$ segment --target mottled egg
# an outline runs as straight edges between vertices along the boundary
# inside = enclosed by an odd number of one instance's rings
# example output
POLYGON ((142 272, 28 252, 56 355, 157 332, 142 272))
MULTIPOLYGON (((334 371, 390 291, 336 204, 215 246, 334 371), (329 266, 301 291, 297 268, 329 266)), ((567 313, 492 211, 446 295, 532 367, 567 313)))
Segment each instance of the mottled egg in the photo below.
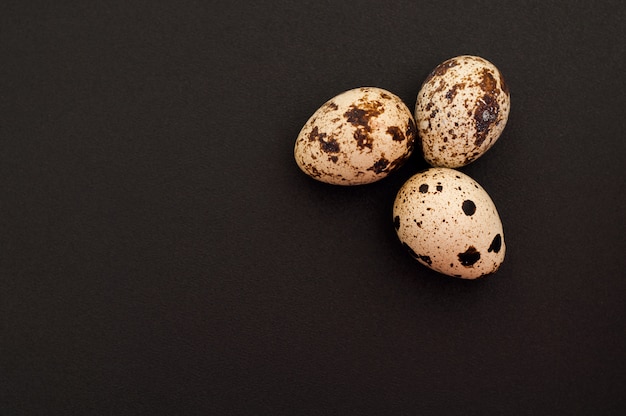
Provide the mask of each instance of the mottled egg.
POLYGON ((295 143, 294 156, 299 167, 308 175, 322 182, 341 185, 354 185, 371 183, 380 180, 401 166, 409 157, 412 152, 416 135, 414 119, 412 113, 400 98, 386 90, 373 87, 363 87, 350 90, 336 96, 325 103, 311 116, 300 132, 295 143))
POLYGON ((396 197, 393 209, 394 225, 401 243, 416 260, 434 270, 444 274, 466 279, 473 279, 497 271, 505 257, 505 244, 502 224, 495 206, 488 194, 475 180, 457 170, 446 168, 432 168, 412 176, 401 188, 396 197))
POLYGON ((510 96, 508 88, 500 71, 490 62, 480 57, 467 55, 453 58, 441 63, 432 71, 424 82, 418 94, 415 112, 415 117, 424 157, 431 166, 456 168, 467 165, 481 156, 492 147, 505 128, 510 108, 510 96))

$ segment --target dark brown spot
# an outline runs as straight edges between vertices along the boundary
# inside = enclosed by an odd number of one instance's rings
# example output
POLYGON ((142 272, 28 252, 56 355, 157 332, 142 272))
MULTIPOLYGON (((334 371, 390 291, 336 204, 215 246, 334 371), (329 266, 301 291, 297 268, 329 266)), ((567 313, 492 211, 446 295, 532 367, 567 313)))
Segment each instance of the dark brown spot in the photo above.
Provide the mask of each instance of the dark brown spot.
POLYGON ((383 157, 376 162, 375 162, 373 166, 367 169, 369 171, 373 171, 377 174, 379 174, 383 172, 388 167, 389 163, 389 161, 383 157))
POLYGON ((483 68, 482 73, 481 82, 478 84, 485 93, 489 94, 493 94, 497 95, 498 91, 496 79, 494 77, 492 71, 487 68, 483 68))
POLYGON ((440 192, 444 189, 443 188, 442 185, 437 185, 436 188, 437 191, 440 192))
POLYGON ((483 143, 487 136, 491 125, 498 118, 499 110, 499 106, 494 96, 490 94, 485 94, 478 102, 474 114, 474 118, 476 126, 476 138, 475 143, 478 147, 483 143))
POLYGON ((383 93, 380 94, 381 98, 386 99, 390 99, 391 97, 387 94, 383 92, 383 93))
POLYGON ((465 83, 458 83, 454 85, 453 85, 451 89, 447 91, 446 95, 445 96, 448 100, 452 101, 456 95, 458 89, 462 89, 465 87, 465 83))
POLYGON ((407 153, 406 153, 400 157, 389 163, 387 170, 390 173, 395 171, 403 165, 410 156, 410 152, 408 150, 407 153))
POLYGON ((474 202, 470 200, 464 200, 462 204, 462 209, 466 216, 471 216, 475 213, 476 209, 476 206, 474 202))
POLYGON ((326 106, 327 107, 331 110, 334 111, 338 110, 338 108, 337 104, 331 101, 332 102, 327 103, 326 106))
POLYGON ((363 109, 357 108, 351 105, 351 109, 347 111, 344 115, 348 122, 356 126, 359 126, 370 130, 369 125, 369 117, 367 111, 363 109))
POLYGON ((353 136, 357 143, 357 146, 361 149, 367 148, 372 149, 373 145, 373 138, 369 135, 365 129, 359 128, 354 132, 353 136))
POLYGON ((421 193, 427 193, 429 188, 428 184, 422 184, 421 186, 420 184, 419 191, 421 193))
POLYGON ((338 156, 334 155, 332 157, 331 155, 329 159, 334 163, 336 163, 338 160, 338 156))
POLYGON ((442 80, 441 80, 436 88, 431 95, 431 99, 433 97, 435 93, 439 93, 441 92, 448 87, 448 84, 442 80))
POLYGON ((441 76, 445 74, 448 70, 448 69, 458 65, 458 63, 455 58, 448 60, 438 65, 427 77, 425 81, 426 82, 430 81, 433 77, 437 76, 441 76))
POLYGON ((386 132, 391 135, 393 140, 396 141, 403 141, 405 138, 404 134, 400 128, 396 126, 389 126, 386 132))
POLYGON ((351 105, 349 110, 344 113, 344 116, 348 122, 357 127, 357 129, 354 134, 354 137, 357 142, 357 146, 362 149, 366 147, 372 148, 373 139, 366 133, 372 132, 369 123, 370 119, 379 115, 384 112, 384 107, 379 101, 366 101, 366 102, 360 103, 359 106, 351 105))
POLYGON ((330 153, 336 153, 340 151, 340 149, 339 144, 335 138, 331 137, 330 137, 326 140, 325 141, 323 137, 319 139, 320 143, 320 147, 323 152, 330 153))
POLYGON ((502 239, 500 234, 497 234, 492 241, 490 247, 488 248, 488 252, 492 252, 497 253, 500 251, 502 243, 502 239))
POLYGON ((431 118, 431 119, 435 117, 438 112, 438 109, 434 109, 431 113, 429 117, 431 118))
POLYGON ((306 167, 308 171, 312 177, 321 177, 322 175, 322 174, 315 166, 311 165, 307 165, 306 167))
POLYGON ((465 252, 457 254, 461 264, 466 267, 470 267, 474 265, 480 258, 480 252, 478 252, 474 246, 469 246, 465 252))
POLYGON ((308 136, 309 141, 313 141, 322 140, 326 137, 326 133, 319 133, 319 130, 317 126, 315 126, 311 131, 308 136))
POLYGON ((409 145, 412 145, 415 139, 417 132, 415 123, 413 119, 409 118, 407 125, 407 129, 405 133, 405 135, 409 143, 409 145))
POLYGON ((434 105, 435 104, 431 101, 430 101, 425 108, 425 111, 430 111, 430 110, 434 105))
POLYGON ((369 101, 359 104, 359 106, 351 105, 348 111, 344 112, 344 116, 348 122, 357 127, 361 127, 367 131, 371 131, 369 124, 369 120, 374 117, 376 117, 384 112, 384 107, 379 101, 369 101))
POLYGON ((396 230, 399 230, 400 226, 400 218, 399 216, 395 216, 394 219, 394 226, 396 230))

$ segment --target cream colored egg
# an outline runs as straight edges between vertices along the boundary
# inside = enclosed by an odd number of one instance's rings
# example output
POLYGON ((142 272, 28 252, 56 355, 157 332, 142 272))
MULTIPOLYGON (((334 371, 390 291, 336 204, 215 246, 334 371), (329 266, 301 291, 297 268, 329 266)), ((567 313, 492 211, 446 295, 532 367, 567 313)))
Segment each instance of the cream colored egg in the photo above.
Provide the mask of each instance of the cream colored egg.
POLYGON ((302 171, 313 178, 326 183, 342 185, 354 185, 371 183, 380 180, 401 166, 408 158, 412 152, 416 135, 414 119, 411 112, 400 98, 388 91, 373 87, 363 87, 350 90, 336 96, 320 107, 308 120, 297 137, 294 152, 295 160, 302 171))
POLYGON ((436 167, 449 167, 454 168, 464 166, 476 160, 492 147, 503 131, 508 119, 510 107, 510 96, 508 88, 500 71, 490 62, 480 57, 465 55, 450 59, 437 66, 426 79, 418 94, 415 112, 415 118, 422 145, 424 157, 429 164, 436 167))
POLYGON ((434 270, 447 275, 467 279, 472 279, 496 272, 504 260, 505 254, 505 244, 502 224, 495 206, 488 194, 478 183, 468 176, 456 170, 447 168, 432 168, 413 176, 401 187, 396 197, 393 209, 394 225, 398 236, 402 244, 416 260, 434 270))

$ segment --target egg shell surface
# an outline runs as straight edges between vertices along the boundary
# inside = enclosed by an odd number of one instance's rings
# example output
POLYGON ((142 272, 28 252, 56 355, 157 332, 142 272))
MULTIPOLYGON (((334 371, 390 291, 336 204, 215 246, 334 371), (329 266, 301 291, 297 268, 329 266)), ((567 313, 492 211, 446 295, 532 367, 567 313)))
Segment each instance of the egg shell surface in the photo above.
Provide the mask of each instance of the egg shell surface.
POLYGON ((476 160, 492 147, 503 132, 508 119, 510 108, 510 93, 501 73, 494 64, 478 56, 464 55, 447 60, 436 67, 425 80, 418 94, 415 111, 415 117, 424 157, 431 166, 456 168, 464 166, 476 160))
POLYGON ((506 250, 502 224, 494 203, 484 189, 472 178, 456 170, 447 168, 432 168, 412 176, 401 188, 397 194, 393 209, 394 224, 398 237, 402 244, 417 261, 434 270, 447 275, 467 279, 472 279, 496 272, 504 260, 506 250))
POLYGON ((362 87, 347 91, 334 97, 321 106, 308 120, 297 137, 294 150, 294 157, 301 170, 314 179, 327 183, 341 185, 355 185, 371 183, 382 179, 400 167, 409 157, 413 150, 416 133, 414 118, 410 110, 399 97, 384 89, 373 87, 362 87))

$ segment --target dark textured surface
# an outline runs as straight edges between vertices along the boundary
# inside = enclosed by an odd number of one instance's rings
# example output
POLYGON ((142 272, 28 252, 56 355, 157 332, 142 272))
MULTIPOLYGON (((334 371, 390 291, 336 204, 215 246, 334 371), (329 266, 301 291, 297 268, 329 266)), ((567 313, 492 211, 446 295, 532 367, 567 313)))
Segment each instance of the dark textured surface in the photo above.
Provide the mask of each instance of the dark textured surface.
POLYGON ((625 6, 620 1, 525 1, 505 6, 496 1, 382 2, 281 1, 217 6, 194 1, 153 2, 134 0, 58 6, 55 2, 2 1, 0 12, 0 415, 71 414, 624 414, 626 407, 625 139, 625 6), (422 81, 441 61, 460 54, 481 55, 496 64, 505 76, 512 96, 511 116, 502 137, 486 155, 463 169, 487 190, 498 207, 505 229, 507 258, 497 274, 471 283, 436 275, 410 257, 396 238, 391 211, 394 195, 405 180, 425 165, 418 154, 389 178, 371 185, 349 188, 317 183, 297 170, 292 154, 295 138, 308 117, 329 98, 352 87, 377 86, 394 92, 412 107, 422 81))

